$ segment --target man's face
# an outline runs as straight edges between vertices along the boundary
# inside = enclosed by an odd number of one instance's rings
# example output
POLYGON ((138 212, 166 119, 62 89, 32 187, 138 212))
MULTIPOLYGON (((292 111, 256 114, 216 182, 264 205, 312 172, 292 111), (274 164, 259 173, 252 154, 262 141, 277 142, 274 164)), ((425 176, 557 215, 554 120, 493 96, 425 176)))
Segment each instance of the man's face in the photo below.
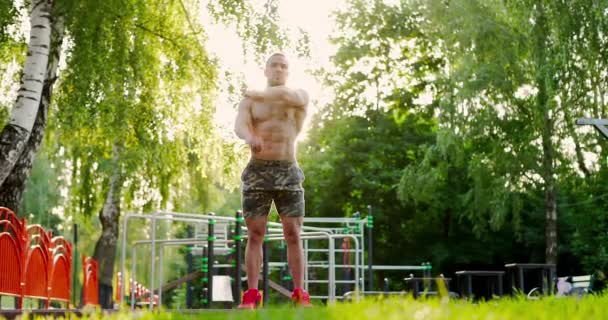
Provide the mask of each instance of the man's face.
POLYGON ((267 81, 270 86, 274 86, 285 85, 289 72, 288 67, 289 67, 287 59, 281 55, 275 55, 270 58, 267 63, 265 69, 265 74, 267 81))

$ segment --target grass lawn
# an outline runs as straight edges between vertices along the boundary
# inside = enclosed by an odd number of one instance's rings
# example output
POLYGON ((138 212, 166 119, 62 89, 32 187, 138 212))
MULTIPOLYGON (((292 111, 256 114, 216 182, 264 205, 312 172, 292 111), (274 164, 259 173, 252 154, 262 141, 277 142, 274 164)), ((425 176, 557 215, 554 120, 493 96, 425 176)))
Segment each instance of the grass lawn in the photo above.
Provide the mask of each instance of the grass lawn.
POLYGON ((340 303, 327 306, 319 306, 309 309, 295 308, 288 306, 273 306, 255 311, 232 310, 221 312, 212 311, 194 314, 174 312, 148 313, 138 311, 134 313, 127 312, 117 313, 110 316, 90 314, 89 319, 187 319, 216 320, 233 319, 237 320, 260 319, 293 320, 297 319, 316 320, 334 319, 339 320, 366 319, 374 320, 431 319, 545 319, 549 320, 562 319, 608 319, 608 295, 591 295, 583 297, 572 297, 560 298, 550 297, 539 300, 527 300, 523 298, 507 298, 485 302, 473 303, 461 300, 442 300, 438 299, 416 300, 410 298, 370 299, 355 303, 340 303))

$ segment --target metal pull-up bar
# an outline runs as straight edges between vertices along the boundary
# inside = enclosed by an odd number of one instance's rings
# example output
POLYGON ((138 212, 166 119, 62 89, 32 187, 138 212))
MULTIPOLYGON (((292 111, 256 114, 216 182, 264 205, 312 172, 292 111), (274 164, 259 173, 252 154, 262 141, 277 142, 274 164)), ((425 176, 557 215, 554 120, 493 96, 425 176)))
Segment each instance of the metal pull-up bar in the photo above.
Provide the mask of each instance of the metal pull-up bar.
POLYGON ((602 119, 584 118, 580 118, 576 120, 576 124, 579 125, 593 125, 597 131, 601 133, 605 138, 608 138, 608 128, 606 127, 608 124, 608 119, 602 119))

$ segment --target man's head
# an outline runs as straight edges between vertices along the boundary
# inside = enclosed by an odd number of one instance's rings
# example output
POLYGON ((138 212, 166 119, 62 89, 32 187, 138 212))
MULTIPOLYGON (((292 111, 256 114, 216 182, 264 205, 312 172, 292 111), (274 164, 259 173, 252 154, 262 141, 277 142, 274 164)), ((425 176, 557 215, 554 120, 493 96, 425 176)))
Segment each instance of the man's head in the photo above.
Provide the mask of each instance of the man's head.
POLYGON ((285 85, 287 78, 289 74, 289 65, 288 61, 286 57, 283 53, 275 53, 270 56, 266 62, 264 73, 267 79, 268 86, 276 86, 285 85))

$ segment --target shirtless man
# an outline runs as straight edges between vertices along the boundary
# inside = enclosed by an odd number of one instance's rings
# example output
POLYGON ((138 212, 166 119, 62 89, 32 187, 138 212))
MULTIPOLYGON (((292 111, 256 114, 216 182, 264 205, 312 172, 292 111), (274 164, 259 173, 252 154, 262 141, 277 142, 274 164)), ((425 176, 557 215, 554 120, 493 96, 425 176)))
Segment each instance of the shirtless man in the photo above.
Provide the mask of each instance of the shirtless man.
POLYGON ((258 284, 259 273, 262 260, 262 247, 269 213, 273 200, 281 219, 285 239, 287 243, 288 263, 294 282, 293 301, 296 305, 310 306, 310 296, 303 288, 303 252, 300 236, 300 232, 304 214, 304 191, 302 185, 304 176, 296 161, 295 152, 295 141, 302 128, 308 104, 308 95, 304 90, 292 89, 285 86, 289 71, 289 66, 286 56, 280 53, 275 53, 267 60, 264 73, 267 79, 267 86, 265 90, 245 90, 239 106, 235 126, 235 133, 251 147, 251 158, 242 175, 242 207, 248 232, 248 239, 245 255, 248 289, 244 294, 240 308, 256 308, 261 299, 258 284))

